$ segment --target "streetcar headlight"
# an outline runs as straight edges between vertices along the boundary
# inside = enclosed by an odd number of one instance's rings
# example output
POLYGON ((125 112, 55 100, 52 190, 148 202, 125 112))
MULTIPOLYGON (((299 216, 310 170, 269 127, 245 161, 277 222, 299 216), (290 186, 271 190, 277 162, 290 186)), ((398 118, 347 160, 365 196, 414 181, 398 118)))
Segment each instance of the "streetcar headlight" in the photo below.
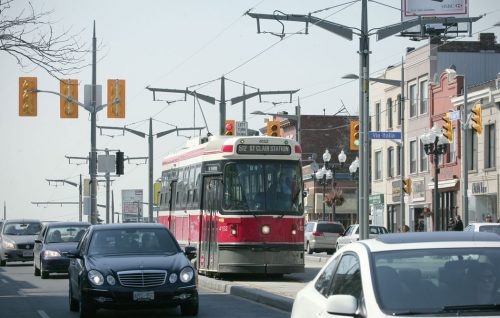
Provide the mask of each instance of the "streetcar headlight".
POLYGON ((237 235, 237 231, 236 224, 231 224, 231 235, 235 236, 237 235))
POLYGON ((45 250, 43 254, 44 254, 43 256, 47 258, 54 257, 60 257, 61 255, 58 251, 46 250, 45 250))
POLYGON ((297 233, 296 229, 292 229, 291 233, 292 235, 296 235, 297 233))
POLYGON ((266 234, 265 235, 269 234, 271 230, 269 225, 263 225, 261 228, 261 230, 262 234, 266 234))
POLYGON ((88 278, 92 284, 99 286, 103 284, 104 282, 104 278, 102 274, 99 271, 95 270, 90 270, 88 273, 88 278))
POLYGON ((190 282, 194 275, 194 273, 191 267, 185 267, 180 273, 180 280, 185 283, 190 282))

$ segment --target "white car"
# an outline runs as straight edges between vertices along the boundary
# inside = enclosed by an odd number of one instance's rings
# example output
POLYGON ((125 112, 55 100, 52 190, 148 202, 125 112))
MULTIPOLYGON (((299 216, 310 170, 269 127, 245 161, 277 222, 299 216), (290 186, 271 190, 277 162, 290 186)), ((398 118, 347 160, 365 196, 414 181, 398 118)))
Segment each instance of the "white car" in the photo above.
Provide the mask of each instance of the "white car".
POLYGON ((487 317, 500 316, 500 294, 498 290, 500 259, 500 242, 497 235, 492 233, 462 232, 414 232, 382 235, 376 238, 352 243, 337 251, 329 260, 314 279, 298 292, 293 305, 291 318, 329 317, 420 317, 487 317))
MULTIPOLYGON (((345 231, 337 240, 336 245, 337 250, 348 244, 359 240, 359 224, 351 224, 345 231)), ((381 226, 373 225, 369 225, 369 238, 374 238, 381 234, 385 234, 389 233, 385 227, 381 226)))
POLYGON ((498 234, 500 234, 500 223, 470 223, 466 228, 465 226, 464 231, 479 232, 492 232, 498 234))

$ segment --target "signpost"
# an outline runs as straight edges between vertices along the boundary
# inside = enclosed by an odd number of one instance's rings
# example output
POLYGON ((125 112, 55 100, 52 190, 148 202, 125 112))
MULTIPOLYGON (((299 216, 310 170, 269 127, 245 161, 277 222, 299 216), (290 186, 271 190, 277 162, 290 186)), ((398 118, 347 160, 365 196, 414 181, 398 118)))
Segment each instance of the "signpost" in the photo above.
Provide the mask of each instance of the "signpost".
POLYGON ((374 132, 368 132, 368 135, 369 139, 401 139, 401 132, 382 132, 376 131, 374 132))
POLYGON ((245 121, 236 121, 235 125, 236 131, 236 136, 247 136, 248 127, 248 123, 245 121))
POLYGON ((122 190, 122 220, 124 223, 129 222, 142 222, 142 215, 143 193, 143 189, 132 189, 130 190, 122 190))

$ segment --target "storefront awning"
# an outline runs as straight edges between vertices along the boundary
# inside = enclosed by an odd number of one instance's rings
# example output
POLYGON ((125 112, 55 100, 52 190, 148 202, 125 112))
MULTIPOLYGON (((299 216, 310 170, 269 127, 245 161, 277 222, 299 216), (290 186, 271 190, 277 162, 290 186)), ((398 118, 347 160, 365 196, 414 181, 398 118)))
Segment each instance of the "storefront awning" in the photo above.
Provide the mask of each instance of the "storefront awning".
MULTIPOLYGON (((451 188, 455 187, 459 180, 460 179, 451 179, 449 180, 443 180, 438 182, 438 189, 442 189, 451 188)), ((429 190, 433 190, 434 188, 434 182, 430 182, 429 184, 428 182, 428 188, 429 190)))

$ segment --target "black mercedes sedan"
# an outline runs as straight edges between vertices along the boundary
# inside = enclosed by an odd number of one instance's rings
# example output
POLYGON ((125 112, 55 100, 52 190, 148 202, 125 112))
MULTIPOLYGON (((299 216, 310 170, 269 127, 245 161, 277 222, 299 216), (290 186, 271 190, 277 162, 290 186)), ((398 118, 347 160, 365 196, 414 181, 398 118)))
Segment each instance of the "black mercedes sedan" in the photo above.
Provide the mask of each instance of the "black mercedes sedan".
POLYGON ((199 302, 197 288, 197 279, 195 271, 189 259, 195 256, 196 251, 194 247, 186 247, 185 252, 181 250, 175 238, 164 225, 151 223, 127 223, 123 224, 92 225, 79 243, 75 251, 67 254, 70 258, 69 273, 69 306, 71 311, 80 311, 80 317, 93 317, 98 309, 127 309, 156 308, 180 306, 181 315, 197 315, 199 302))
POLYGON ((91 225, 87 222, 50 222, 45 224, 39 235, 35 240, 35 245, 33 249, 34 255, 34 275, 39 276, 43 279, 49 278, 51 273, 67 273, 70 261, 66 254, 70 251, 74 251, 87 228, 91 225))

